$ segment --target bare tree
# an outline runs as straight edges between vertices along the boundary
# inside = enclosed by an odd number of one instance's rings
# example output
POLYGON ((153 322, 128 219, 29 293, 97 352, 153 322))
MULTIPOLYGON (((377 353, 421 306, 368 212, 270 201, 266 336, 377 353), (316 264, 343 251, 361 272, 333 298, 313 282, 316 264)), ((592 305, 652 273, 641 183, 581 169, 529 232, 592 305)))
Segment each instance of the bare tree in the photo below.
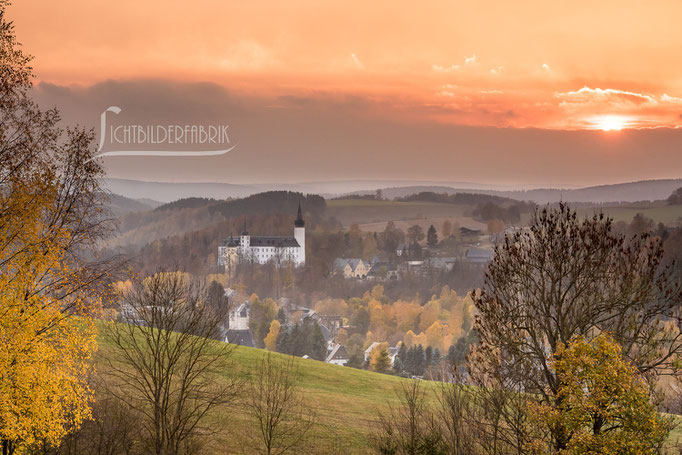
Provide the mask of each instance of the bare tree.
POLYGON ((108 370, 111 377, 109 391, 124 403, 141 414, 140 431, 147 452, 159 455, 176 455, 198 452, 197 435, 205 435, 215 431, 206 418, 216 407, 233 402, 240 382, 234 377, 219 377, 232 369, 231 357, 234 346, 210 340, 222 318, 205 303, 203 288, 179 272, 167 273, 160 272, 137 283, 124 297, 125 304, 122 310, 122 321, 109 326, 105 334, 115 348, 113 355, 107 358, 108 370))
POLYGON ((377 453, 387 455, 391 454, 410 455, 435 455, 448 453, 440 425, 426 400, 426 392, 421 381, 415 380, 407 380, 401 383, 401 389, 396 393, 400 402, 399 406, 390 406, 387 413, 379 413, 376 428, 370 436, 371 447, 377 453))
POLYGON ((442 425, 444 438, 448 447, 448 452, 452 455, 463 455, 475 453, 475 441, 472 432, 471 423, 469 419, 472 412, 473 399, 471 390, 462 384, 456 374, 450 374, 451 382, 441 382, 437 395, 438 405, 437 416, 442 425))
POLYGON ((255 422, 255 426, 243 443, 243 452, 271 455, 279 455, 300 449, 305 442, 309 432, 316 423, 316 414, 303 403, 301 394, 296 384, 298 373, 294 357, 284 358, 267 353, 262 359, 256 373, 247 384, 245 398, 245 404, 255 422))
MULTIPOLYGON (((472 363, 480 367, 479 373, 493 378, 499 376, 500 387, 517 387, 516 391, 526 392, 539 397, 547 404, 559 406, 557 394, 562 380, 551 366, 549 360, 561 344, 566 345, 576 336, 591 337, 603 331, 610 332, 623 347, 623 353, 643 373, 651 376, 678 371, 682 340, 680 306, 682 295, 679 284, 670 267, 662 266, 663 249, 661 240, 646 233, 628 238, 613 231, 611 220, 601 215, 580 221, 575 211, 562 204, 556 209, 546 209, 536 212, 528 231, 520 231, 508 236, 495 249, 495 256, 486 273, 484 287, 474 298, 479 314, 475 325, 481 341, 472 363)), ((570 435, 558 426, 551 431, 555 450, 565 449, 570 435)))

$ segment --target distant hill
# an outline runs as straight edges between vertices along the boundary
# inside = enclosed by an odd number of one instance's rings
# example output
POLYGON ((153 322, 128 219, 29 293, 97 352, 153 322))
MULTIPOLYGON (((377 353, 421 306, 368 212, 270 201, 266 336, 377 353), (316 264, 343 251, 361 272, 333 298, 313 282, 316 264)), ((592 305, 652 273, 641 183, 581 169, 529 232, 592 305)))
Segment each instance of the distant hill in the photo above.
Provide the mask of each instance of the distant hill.
MULTIPOLYGON (((404 197, 423 192, 430 192, 451 194, 460 193, 476 193, 509 198, 521 201, 531 201, 541 204, 560 202, 579 202, 600 203, 650 201, 667 199, 675 189, 682 187, 682 179, 667 179, 665 180, 646 180, 642 181, 571 189, 554 189, 550 188, 522 190, 498 190, 467 188, 459 188, 444 186, 410 186, 381 188, 383 196, 391 199, 404 197)), ((350 194, 372 194, 376 191, 357 191, 350 194)))
MULTIPOLYGON (((250 218, 261 216, 282 216, 291 220, 295 217, 300 203, 309 227, 320 220, 325 216, 326 202, 322 197, 315 195, 305 195, 301 193, 282 191, 273 191, 252 195, 241 199, 227 200, 220 200, 205 198, 186 198, 158 206, 154 209, 148 208, 144 211, 130 211, 119 217, 119 231, 113 243, 119 246, 141 246, 168 237, 179 236, 192 231, 204 231, 230 220, 241 229, 244 215, 250 218)), ((230 233, 226 228, 216 239, 230 233)), ((290 223, 286 223, 289 232, 290 223)))
MULTIPOLYGON (((148 198, 163 202, 170 202, 191 197, 221 199, 246 197, 255 194, 270 191, 289 191, 307 194, 317 194, 327 198, 357 192, 373 192, 377 189, 407 187, 424 189, 418 191, 434 191, 433 187, 439 189, 466 188, 474 190, 504 190, 513 188, 467 182, 438 182, 378 179, 374 180, 351 180, 316 182, 244 184, 218 183, 193 183, 151 182, 112 178, 106 178, 103 183, 111 192, 131 198, 148 198)), ((399 194, 403 196, 410 193, 399 194)))
POLYGON ((159 206, 162 203, 149 199, 132 199, 113 193, 107 194, 108 205, 114 216, 121 216, 128 213, 151 210, 159 206))

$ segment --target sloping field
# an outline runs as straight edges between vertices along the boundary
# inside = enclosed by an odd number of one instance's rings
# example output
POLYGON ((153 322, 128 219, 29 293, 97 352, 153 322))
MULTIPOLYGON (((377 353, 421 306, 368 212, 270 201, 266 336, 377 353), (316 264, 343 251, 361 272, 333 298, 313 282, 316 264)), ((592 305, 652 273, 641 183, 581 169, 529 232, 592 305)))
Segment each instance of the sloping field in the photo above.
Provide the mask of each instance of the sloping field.
MULTIPOLYGON (((388 402, 397 403, 395 392, 400 388, 401 378, 341 366, 337 366, 314 360, 294 358, 300 372, 299 386, 306 406, 314 410, 317 416, 317 424, 311 436, 311 446, 306 452, 310 454, 327 454, 342 453, 361 454, 368 453, 367 444, 367 437, 378 409, 386 409, 388 402)), ((225 406, 211 417, 220 428, 218 434, 208 437, 211 442, 201 453, 208 454, 240 453, 240 439, 253 425, 244 409, 237 405, 225 406)), ((224 379, 234 375, 245 377, 256 370, 262 357, 267 351, 239 346, 233 353, 234 370, 224 372, 224 379)), ((114 348, 101 338, 98 356, 108 356, 114 348)), ((429 383, 426 387, 435 387, 434 383, 429 383)), ((102 370, 106 367, 102 364, 98 369, 102 370)), ((283 356, 274 352, 273 356, 283 356)))

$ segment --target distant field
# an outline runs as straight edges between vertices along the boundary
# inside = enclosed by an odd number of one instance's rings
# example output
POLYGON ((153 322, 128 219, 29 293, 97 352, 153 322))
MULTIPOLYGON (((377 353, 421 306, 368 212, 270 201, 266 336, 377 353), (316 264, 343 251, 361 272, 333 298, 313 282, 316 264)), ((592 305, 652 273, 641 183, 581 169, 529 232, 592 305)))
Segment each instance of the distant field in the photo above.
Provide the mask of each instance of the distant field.
POLYGON ((682 205, 666 205, 664 201, 659 201, 655 202, 646 202, 608 207, 588 208, 581 208, 577 210, 580 216, 589 216, 600 211, 600 210, 612 217, 616 221, 623 221, 629 223, 637 213, 641 213, 647 217, 654 220, 656 223, 661 222, 668 226, 679 225, 682 214, 682 205))
POLYGON ((473 207, 466 205, 461 205, 427 202, 406 202, 363 200, 328 200, 326 215, 336 217, 345 227, 354 224, 369 224, 401 220, 412 220, 428 218, 457 219, 469 216, 473 207))
MULTIPOLYGON (((439 236, 442 237, 441 228, 443 223, 448 220, 454 225, 455 223, 462 227, 466 227, 470 229, 478 229, 486 232, 487 225, 477 221, 470 217, 432 217, 426 218, 394 221, 395 226, 405 232, 411 226, 416 224, 421 226, 425 233, 432 224, 436 228, 439 236)), ((383 220, 383 222, 360 224, 359 229, 366 232, 383 232, 388 222, 383 220)))

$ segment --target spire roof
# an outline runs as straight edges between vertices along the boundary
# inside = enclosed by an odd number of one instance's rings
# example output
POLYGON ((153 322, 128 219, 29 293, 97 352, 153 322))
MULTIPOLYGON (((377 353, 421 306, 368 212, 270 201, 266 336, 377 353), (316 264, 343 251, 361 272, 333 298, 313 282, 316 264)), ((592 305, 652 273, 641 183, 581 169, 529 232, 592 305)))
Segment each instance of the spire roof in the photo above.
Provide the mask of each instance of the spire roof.
POLYGON ((305 225, 305 223, 302 216, 302 212, 300 203, 299 202, 297 217, 294 223, 295 227, 304 227, 305 225))

